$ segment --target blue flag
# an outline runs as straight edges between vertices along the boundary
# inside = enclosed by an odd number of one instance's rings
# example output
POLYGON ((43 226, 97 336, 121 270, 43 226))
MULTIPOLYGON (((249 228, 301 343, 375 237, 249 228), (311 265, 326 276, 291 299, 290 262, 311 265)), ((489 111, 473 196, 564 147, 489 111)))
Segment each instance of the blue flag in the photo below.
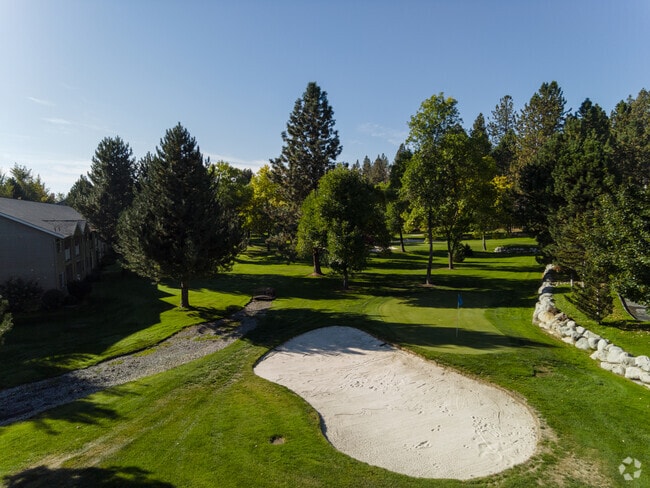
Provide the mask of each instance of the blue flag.
POLYGON ((461 293, 458 293, 458 308, 459 308, 463 305, 463 301, 461 293))

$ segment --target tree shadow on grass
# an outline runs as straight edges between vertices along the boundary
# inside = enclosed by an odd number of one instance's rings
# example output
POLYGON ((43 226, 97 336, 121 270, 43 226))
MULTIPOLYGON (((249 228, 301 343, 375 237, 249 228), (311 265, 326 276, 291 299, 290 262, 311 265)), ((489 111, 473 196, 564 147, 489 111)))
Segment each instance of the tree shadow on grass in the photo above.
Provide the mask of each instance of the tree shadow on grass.
POLYGON ((387 322, 358 313, 333 312, 309 309, 288 309, 286 310, 271 310, 259 326, 248 334, 245 339, 257 345, 261 345, 271 349, 294 337, 318 328, 330 326, 347 326, 361 329, 383 340, 402 346, 430 347, 453 346, 481 351, 498 351, 511 348, 543 348, 554 347, 549 344, 536 341, 526 337, 510 335, 460 328, 457 334, 455 327, 387 322))
POLYGON ((103 353, 115 344, 137 332, 159 323, 161 314, 175 307, 164 301, 169 295, 148 281, 128 274, 108 273, 95 287, 85 303, 73 308, 65 308, 56 312, 34 314, 16 317, 14 328, 6 335, 0 354, 0 389, 58 375, 70 370, 69 364, 79 364, 103 353))
POLYGON ((49 468, 44 465, 26 470, 14 475, 9 475, 4 477, 7 488, 91 488, 174 488, 173 484, 154 479, 150 477, 151 473, 136 467, 119 467, 99 468, 95 467, 72 469, 74 468, 49 468))
MULTIPOLYGON (((256 289, 263 288, 274 288, 277 298, 289 298, 327 300, 338 300, 347 298, 347 294, 341 288, 341 278, 328 274, 321 277, 303 276, 291 276, 275 274, 255 273, 256 274, 234 273, 221 276, 211 283, 205 283, 205 288, 213 287, 221 291, 252 296, 256 289)), ((351 282, 354 284, 354 277, 351 282)))
POLYGON ((63 421, 74 424, 98 424, 103 420, 119 420, 120 416, 115 410, 85 397, 104 389, 113 397, 123 397, 134 393, 124 391, 118 386, 107 389, 101 385, 85 380, 65 381, 65 376, 48 380, 50 386, 41 390, 21 389, 14 393, 10 389, 0 392, 0 422, 0 426, 8 425, 23 420, 30 420, 37 429, 42 430, 51 435, 59 434, 53 427, 55 421, 63 421), (64 396, 61 392, 67 392, 64 396))

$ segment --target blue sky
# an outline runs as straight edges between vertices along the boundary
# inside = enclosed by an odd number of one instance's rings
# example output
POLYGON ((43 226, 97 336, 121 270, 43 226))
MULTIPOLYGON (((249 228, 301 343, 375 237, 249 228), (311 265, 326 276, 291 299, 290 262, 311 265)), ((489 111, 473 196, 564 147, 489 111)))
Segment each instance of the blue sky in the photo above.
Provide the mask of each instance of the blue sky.
POLYGON ((480 111, 487 117, 503 95, 510 94, 519 110, 544 81, 557 80, 571 108, 576 109, 586 97, 610 112, 617 102, 650 87, 650 4, 647 0, 523 1, 437 0, 219 1, 113 0, 0 0, 0 169, 7 173, 15 162, 33 169, 53 192, 66 192, 78 177, 89 170, 91 157, 102 137, 119 135, 130 144, 137 158, 156 147, 165 131, 180 121, 197 140, 203 153, 254 170, 281 152, 281 136, 293 106, 311 80, 327 91, 343 147, 339 160, 352 162, 385 153, 391 161, 408 132, 407 123, 424 99, 441 92, 456 99, 466 126, 470 126, 480 111))

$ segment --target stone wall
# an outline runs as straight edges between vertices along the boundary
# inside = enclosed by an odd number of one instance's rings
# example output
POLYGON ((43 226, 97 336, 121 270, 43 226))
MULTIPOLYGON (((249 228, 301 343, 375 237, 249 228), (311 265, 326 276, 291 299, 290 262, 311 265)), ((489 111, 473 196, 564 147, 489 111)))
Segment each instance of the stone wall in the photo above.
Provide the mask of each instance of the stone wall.
POLYGON ((553 295, 553 265, 548 265, 543 276, 542 284, 539 290, 539 296, 533 316, 533 324, 537 325, 552 335, 577 348, 591 353, 590 358, 600 362, 600 367, 650 388, 650 358, 646 356, 633 356, 609 341, 577 324, 563 313, 556 308, 553 295))

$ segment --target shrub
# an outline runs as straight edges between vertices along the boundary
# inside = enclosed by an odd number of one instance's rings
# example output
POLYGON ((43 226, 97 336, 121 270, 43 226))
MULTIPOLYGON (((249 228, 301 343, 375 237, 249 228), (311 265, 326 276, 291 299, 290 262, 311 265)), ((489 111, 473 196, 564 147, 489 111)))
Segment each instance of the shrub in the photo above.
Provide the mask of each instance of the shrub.
POLYGON ((32 312, 38 310, 41 304, 41 298, 43 291, 39 284, 33 280, 24 280, 21 278, 11 278, 0 287, 0 294, 6 298, 8 302, 8 310, 12 312, 32 312))
POLYGON ((41 302, 44 309, 49 311, 56 310, 62 307, 64 304, 66 296, 64 292, 58 289, 50 289, 45 292, 41 298, 41 302))
POLYGON ((76 280, 68 283, 67 286, 69 294, 78 300, 82 300, 90 293, 92 289, 92 283, 88 280, 76 280))
POLYGON ((469 244, 461 244, 455 251, 453 257, 453 262, 459 263, 464 262, 465 258, 473 256, 473 251, 469 244))
POLYGON ((0 296, 0 344, 4 343, 3 342, 3 337, 11 328, 13 324, 11 314, 7 312, 8 302, 0 296))

